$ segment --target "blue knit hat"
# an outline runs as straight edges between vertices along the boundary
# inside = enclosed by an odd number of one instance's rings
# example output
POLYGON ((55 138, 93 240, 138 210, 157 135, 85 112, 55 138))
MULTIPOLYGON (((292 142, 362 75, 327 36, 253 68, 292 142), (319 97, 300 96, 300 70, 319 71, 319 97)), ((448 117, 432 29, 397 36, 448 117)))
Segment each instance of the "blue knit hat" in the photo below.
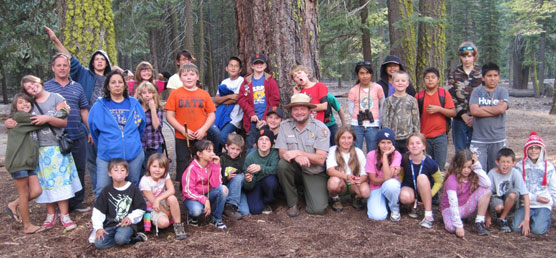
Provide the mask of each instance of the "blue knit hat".
POLYGON ((381 140, 390 140, 394 145, 395 143, 395 135, 394 131, 388 128, 384 128, 377 132, 377 147, 381 140))

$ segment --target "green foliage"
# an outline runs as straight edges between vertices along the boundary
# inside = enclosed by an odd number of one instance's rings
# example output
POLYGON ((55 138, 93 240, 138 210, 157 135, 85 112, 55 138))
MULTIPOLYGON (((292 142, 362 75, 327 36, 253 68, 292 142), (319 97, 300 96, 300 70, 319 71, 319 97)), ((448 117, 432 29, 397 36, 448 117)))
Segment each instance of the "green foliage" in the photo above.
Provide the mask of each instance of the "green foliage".
POLYGON ((543 26, 543 22, 550 19, 556 12, 556 3, 552 1, 524 0, 513 0, 502 5, 510 10, 510 16, 514 22, 512 24, 509 31, 512 35, 530 36, 537 35, 547 31, 543 26))

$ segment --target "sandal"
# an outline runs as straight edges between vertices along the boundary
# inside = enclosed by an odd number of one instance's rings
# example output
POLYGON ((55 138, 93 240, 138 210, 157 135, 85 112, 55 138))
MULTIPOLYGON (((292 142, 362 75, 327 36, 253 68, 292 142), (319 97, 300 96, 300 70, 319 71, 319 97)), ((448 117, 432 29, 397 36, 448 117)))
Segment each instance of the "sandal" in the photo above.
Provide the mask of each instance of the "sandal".
POLYGON ((8 207, 4 210, 6 210, 6 212, 15 222, 20 223, 21 223, 21 221, 19 217, 8 207))
POLYGON ((31 232, 23 232, 26 234, 31 234, 40 233, 46 231, 46 228, 42 227, 43 226, 38 226, 38 228, 31 232))

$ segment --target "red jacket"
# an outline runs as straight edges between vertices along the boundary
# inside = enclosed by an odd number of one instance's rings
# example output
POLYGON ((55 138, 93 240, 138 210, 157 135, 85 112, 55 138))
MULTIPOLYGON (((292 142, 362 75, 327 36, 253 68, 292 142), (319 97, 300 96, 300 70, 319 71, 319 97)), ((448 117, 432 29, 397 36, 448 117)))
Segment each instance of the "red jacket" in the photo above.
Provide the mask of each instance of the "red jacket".
MULTIPOLYGON (((251 122, 251 116, 256 115, 254 109, 253 89, 252 80, 253 74, 249 74, 251 75, 246 76, 244 81, 239 91, 238 96, 238 103, 244 112, 243 119, 243 126, 245 131, 249 133, 251 122)), ((266 108, 262 120, 266 119, 266 114, 271 107, 280 105, 280 92, 277 84, 275 80, 273 79, 271 74, 266 73, 264 74, 265 78, 264 85, 266 100, 266 108)))

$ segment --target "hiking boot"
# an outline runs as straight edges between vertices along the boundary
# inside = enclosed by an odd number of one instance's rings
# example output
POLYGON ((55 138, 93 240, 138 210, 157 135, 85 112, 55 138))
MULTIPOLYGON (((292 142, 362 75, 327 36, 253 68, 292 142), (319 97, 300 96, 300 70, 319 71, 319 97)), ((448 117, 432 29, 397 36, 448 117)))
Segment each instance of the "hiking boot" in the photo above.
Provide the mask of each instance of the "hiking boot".
POLYGON ((414 208, 412 207, 409 212, 408 215, 410 217, 416 219, 414 218, 418 218, 417 209, 418 208, 414 208))
POLYGON ((485 223, 483 222, 475 222, 475 225, 477 233, 480 236, 488 235, 490 232, 486 227, 485 223))
POLYGON ((342 212, 343 210, 343 206, 340 199, 336 200, 334 200, 332 205, 332 209, 337 212, 342 212))
POLYGON ((199 225, 199 221, 197 217, 188 217, 187 224, 194 227, 198 227, 199 225))
POLYGON ((130 243, 145 242, 149 239, 148 238, 144 233, 140 232, 136 233, 136 235, 132 237, 130 243))
POLYGON ((400 221, 401 220, 401 216, 399 211, 391 211, 390 218, 391 221, 396 222, 400 221))
POLYGON ((83 213, 87 212, 91 210, 91 207, 89 206, 87 206, 81 203, 82 204, 77 205, 76 207, 72 208, 70 212, 76 212, 83 213))
POLYGON ((174 231, 176 236, 176 239, 181 240, 186 239, 188 236, 185 232, 184 228, 184 224, 182 223, 176 223, 172 226, 174 227, 174 231))
POLYGON ((63 214, 60 216, 60 220, 66 231, 68 231, 76 228, 77 226, 75 222, 71 220, 69 214, 63 214))
POLYGON ((299 211, 297 205, 295 205, 293 206, 288 208, 286 212, 289 217, 295 217, 299 215, 299 211))
POLYGON ((424 218, 420 223, 419 222, 420 226, 430 229, 433 227, 434 220, 430 220, 426 218, 424 218))
POLYGON ((227 226, 221 221, 215 221, 211 219, 210 224, 212 225, 218 229, 222 230, 226 230, 227 228, 227 226))
POLYGON ((238 212, 237 207, 231 204, 227 203, 225 206, 224 213, 225 216, 238 220, 242 218, 242 215, 238 212))
POLYGON ((508 233, 512 231, 507 220, 508 219, 499 219, 498 222, 500 228, 500 232, 504 233, 508 233))
POLYGON ((272 211, 273 211, 271 206, 267 204, 265 206, 264 204, 264 209, 262 210, 262 214, 266 214, 267 215, 272 213, 272 211))
POLYGON ((363 208, 362 199, 358 197, 354 197, 353 199, 352 197, 352 206, 355 210, 359 211, 363 210, 363 208))
POLYGON ((49 229, 53 228, 56 225, 57 221, 57 214, 55 213, 53 214, 47 213, 47 216, 45 220, 41 226, 48 230, 49 229))

